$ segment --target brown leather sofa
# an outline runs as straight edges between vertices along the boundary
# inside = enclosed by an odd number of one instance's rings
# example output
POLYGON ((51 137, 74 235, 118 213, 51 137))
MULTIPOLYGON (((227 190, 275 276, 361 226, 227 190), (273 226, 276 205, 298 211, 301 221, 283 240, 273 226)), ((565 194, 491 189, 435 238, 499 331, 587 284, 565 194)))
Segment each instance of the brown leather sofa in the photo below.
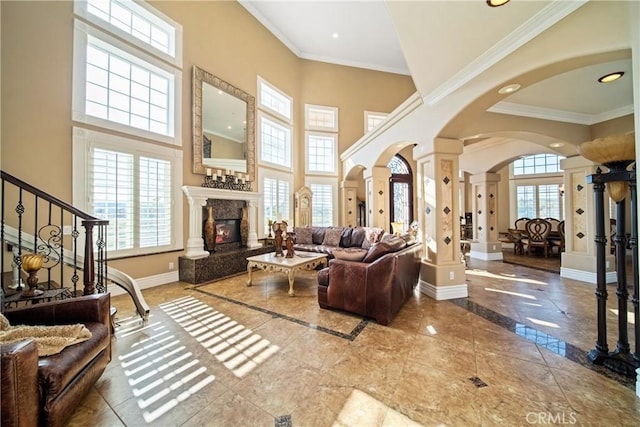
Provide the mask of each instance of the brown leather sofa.
POLYGON ((341 259, 331 259, 329 266, 318 272, 318 299, 320 307, 338 309, 373 318, 381 325, 388 325, 393 319, 403 305, 412 295, 419 278, 422 249, 420 242, 409 242, 396 235, 371 246, 363 260, 358 262, 341 259))
POLYGON ((39 304, 7 311, 3 313, 12 325, 56 325, 82 323, 91 331, 92 336, 89 340, 64 348, 60 353, 38 358, 36 341, 28 340, 1 345, 1 402, 0 423, 3 427, 14 426, 63 426, 104 371, 111 358, 110 294, 96 294, 65 300, 39 304))
POLYGON ((371 245, 376 242, 381 240, 385 234, 384 230, 380 228, 356 226, 358 227, 295 227, 294 232, 296 237, 296 241, 294 245, 294 250, 301 251, 319 253, 325 254, 330 259, 334 258, 336 249, 349 249, 349 253, 356 253, 361 252, 365 254, 371 245))

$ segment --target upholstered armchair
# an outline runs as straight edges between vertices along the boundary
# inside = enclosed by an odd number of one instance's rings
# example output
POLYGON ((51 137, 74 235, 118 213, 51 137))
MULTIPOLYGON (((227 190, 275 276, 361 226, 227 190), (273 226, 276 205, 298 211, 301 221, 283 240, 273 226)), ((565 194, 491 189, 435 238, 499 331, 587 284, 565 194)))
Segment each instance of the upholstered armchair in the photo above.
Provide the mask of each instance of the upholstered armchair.
POLYGON ((3 427, 16 426, 63 426, 82 400, 102 374, 111 358, 110 294, 95 294, 91 295, 34 305, 5 311, 4 314, 12 326, 21 325, 67 325, 81 323, 92 333, 88 340, 68 346, 58 353, 39 357, 38 344, 32 338, 0 345, 1 352, 0 421, 3 427))
POLYGON ((544 219, 538 217, 527 222, 525 226, 526 236, 521 239, 526 255, 530 255, 532 248, 541 248, 545 257, 548 257, 549 253, 549 245, 548 236, 551 230, 551 223, 544 219))

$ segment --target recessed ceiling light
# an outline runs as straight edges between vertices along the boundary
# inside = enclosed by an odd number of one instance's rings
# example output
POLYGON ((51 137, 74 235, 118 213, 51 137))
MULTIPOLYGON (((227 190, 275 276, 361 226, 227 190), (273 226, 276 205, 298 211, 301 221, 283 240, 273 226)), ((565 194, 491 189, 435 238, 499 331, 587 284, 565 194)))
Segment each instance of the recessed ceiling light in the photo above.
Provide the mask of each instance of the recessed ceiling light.
POLYGON ((336 39, 339 38, 339 34, 336 32, 337 33, 333 33, 332 36, 335 40, 336 39))
POLYGON ((553 148, 557 148, 565 146, 563 142, 554 142, 549 144, 549 147, 553 148))
POLYGON ((511 0, 486 0, 487 5, 491 7, 497 7, 502 6, 509 2, 511 0))
POLYGON ((519 84, 510 84, 501 88, 500 88, 498 92, 501 94, 510 94, 515 92, 520 89, 521 85, 519 84))
POLYGON ((597 82, 603 83, 607 83, 615 81, 621 78, 624 74, 624 72, 620 71, 616 72, 613 72, 599 78, 597 82))

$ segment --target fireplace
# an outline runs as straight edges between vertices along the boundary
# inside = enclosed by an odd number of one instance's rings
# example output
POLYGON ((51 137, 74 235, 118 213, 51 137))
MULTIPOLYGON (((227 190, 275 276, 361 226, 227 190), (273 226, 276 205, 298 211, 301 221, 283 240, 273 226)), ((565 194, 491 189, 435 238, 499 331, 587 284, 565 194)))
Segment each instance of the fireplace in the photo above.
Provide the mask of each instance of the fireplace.
POLYGON ((216 220, 215 225, 215 241, 216 245, 221 244, 237 243, 241 241, 240 228, 240 219, 223 219, 221 220, 216 220))

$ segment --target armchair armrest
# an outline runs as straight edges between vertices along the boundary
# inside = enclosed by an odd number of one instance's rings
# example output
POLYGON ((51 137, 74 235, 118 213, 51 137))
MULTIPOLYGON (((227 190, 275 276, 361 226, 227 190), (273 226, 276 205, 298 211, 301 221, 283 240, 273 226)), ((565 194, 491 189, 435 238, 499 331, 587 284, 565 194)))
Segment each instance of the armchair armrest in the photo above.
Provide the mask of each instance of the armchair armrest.
POLYGON ((38 368, 38 358, 37 347, 34 340, 26 340, 14 343, 0 345, 1 358, 0 367, 1 382, 0 395, 2 396, 0 418, 3 426, 38 426, 39 411, 38 368))
POLYGON ((15 309, 7 310, 4 314, 9 320, 12 325, 24 324, 27 325, 51 325, 68 324, 88 322, 97 322, 110 326, 110 294, 103 293, 38 304, 15 309))

